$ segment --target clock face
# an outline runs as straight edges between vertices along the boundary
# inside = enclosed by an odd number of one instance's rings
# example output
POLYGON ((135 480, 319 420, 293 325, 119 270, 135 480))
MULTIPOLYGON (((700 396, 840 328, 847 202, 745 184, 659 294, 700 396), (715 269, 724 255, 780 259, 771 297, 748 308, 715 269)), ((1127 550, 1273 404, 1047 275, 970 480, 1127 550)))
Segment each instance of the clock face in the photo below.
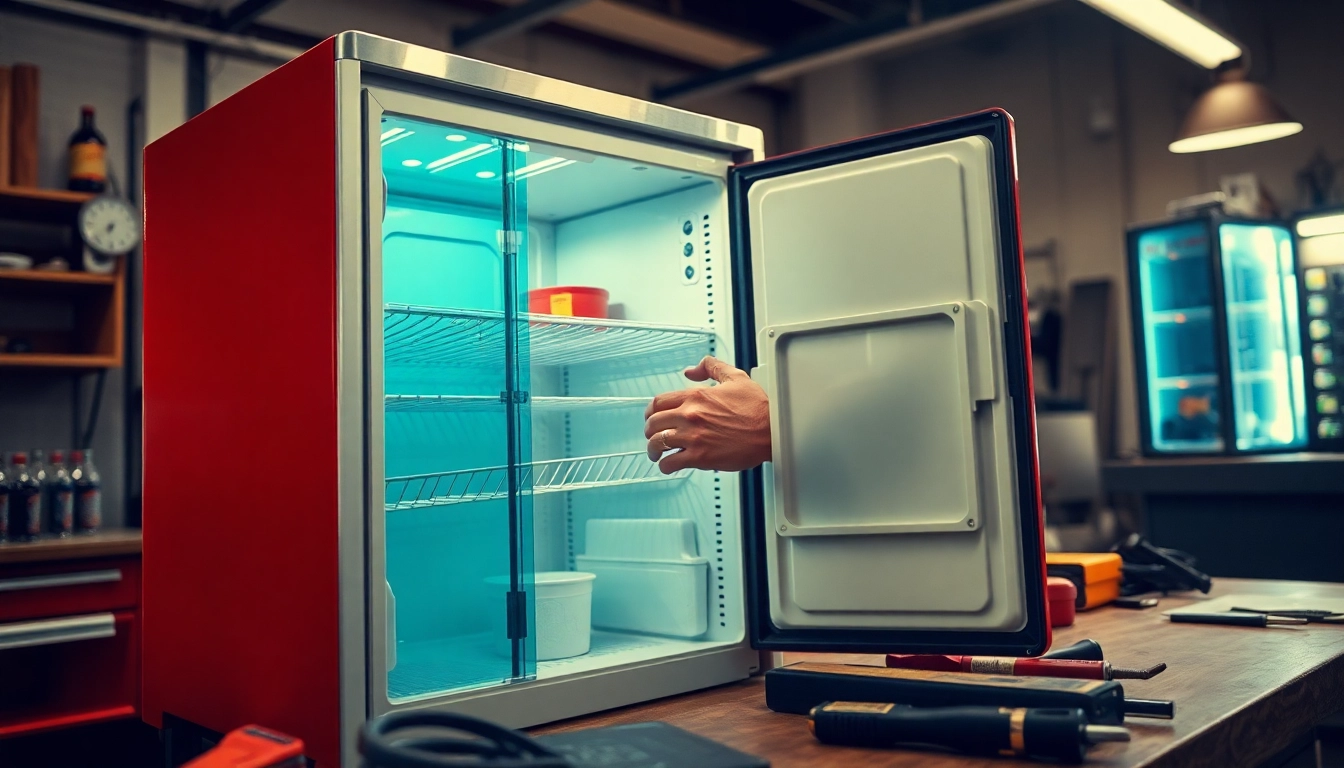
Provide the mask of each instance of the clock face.
POLYGON ((111 196, 101 196, 90 201, 80 210, 79 221, 80 233, 86 245, 97 252, 108 255, 125 255, 139 243, 141 236, 139 214, 128 202, 111 196))

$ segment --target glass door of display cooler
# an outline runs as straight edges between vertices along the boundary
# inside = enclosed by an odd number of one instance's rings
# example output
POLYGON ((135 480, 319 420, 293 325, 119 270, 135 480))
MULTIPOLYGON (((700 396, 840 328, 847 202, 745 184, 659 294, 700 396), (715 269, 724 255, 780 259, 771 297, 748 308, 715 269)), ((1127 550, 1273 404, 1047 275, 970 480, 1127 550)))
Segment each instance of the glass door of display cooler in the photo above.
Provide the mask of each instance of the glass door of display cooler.
POLYGON ((1340 231, 1341 212, 1331 211, 1302 218, 1297 225, 1299 266, 1301 274, 1302 311, 1305 351, 1305 378, 1312 450, 1344 451, 1344 340, 1344 232, 1340 231))
POLYGON ((1135 335, 1139 353, 1136 364, 1141 380, 1140 409, 1144 419, 1145 447, 1156 453, 1215 453, 1224 450, 1221 416, 1223 410, 1217 335, 1217 316, 1213 292, 1214 255, 1209 224, 1203 219, 1130 232, 1131 287, 1135 294, 1135 335))
POLYGON ((537 645, 526 629, 534 623, 525 593, 532 589, 530 430, 528 327, 520 309, 527 283, 525 188, 511 181, 522 152, 515 141, 383 110, 376 98, 366 95, 366 178, 369 182, 369 254, 371 447, 379 507, 371 511, 370 572, 386 591, 386 600, 370 599, 371 649, 386 664, 370 664, 370 691, 394 705, 531 678, 535 673, 537 645))
POLYGON ((1238 451, 1284 450, 1305 447, 1307 440, 1303 367, 1298 309, 1299 300, 1292 240, 1289 230, 1284 226, 1254 223, 1225 222, 1218 225, 1222 291, 1226 309, 1226 324, 1235 445, 1238 451))

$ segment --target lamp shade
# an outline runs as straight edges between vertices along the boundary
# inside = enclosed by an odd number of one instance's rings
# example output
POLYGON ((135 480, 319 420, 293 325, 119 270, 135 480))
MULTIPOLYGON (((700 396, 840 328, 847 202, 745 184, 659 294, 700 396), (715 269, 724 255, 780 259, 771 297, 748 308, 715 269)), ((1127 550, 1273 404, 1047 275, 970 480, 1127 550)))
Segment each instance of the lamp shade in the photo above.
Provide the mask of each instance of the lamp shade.
POLYGON ((1168 147, 1172 153, 1193 153, 1234 147, 1286 137, 1300 132, 1304 127, 1289 115, 1265 87, 1247 80, 1244 69, 1235 69, 1219 74, 1217 83, 1198 98, 1188 113, 1177 137, 1168 147))

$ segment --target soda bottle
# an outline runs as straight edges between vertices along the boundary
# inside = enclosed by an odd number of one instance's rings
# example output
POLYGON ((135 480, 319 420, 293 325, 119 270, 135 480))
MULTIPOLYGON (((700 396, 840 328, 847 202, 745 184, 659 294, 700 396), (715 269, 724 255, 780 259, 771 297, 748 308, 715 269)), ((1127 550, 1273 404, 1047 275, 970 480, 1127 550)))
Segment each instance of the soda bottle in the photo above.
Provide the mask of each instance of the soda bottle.
POLYGON ((41 485, 30 472, 27 456, 24 452, 16 452, 13 459, 14 473, 10 486, 11 516, 10 539, 23 541, 36 539, 41 531, 40 499, 41 495, 41 485))
POLYGON ((38 484, 41 490, 38 501, 38 513, 45 526, 47 503, 47 471, 45 451, 41 449, 34 449, 28 455, 28 472, 38 484))
POLYGON ((9 537, 10 483, 12 470, 8 462, 0 460, 0 543, 9 537))
POLYGON ((92 450, 70 452, 72 469, 70 474, 74 489, 74 512, 76 529, 82 533, 94 533, 101 527, 101 485, 98 473, 93 464, 92 450))
POLYGON ((47 532, 63 537, 70 536, 74 529, 74 487, 70 473, 65 464, 63 451, 53 450, 51 454, 51 461, 47 473, 46 495, 47 521, 47 532))

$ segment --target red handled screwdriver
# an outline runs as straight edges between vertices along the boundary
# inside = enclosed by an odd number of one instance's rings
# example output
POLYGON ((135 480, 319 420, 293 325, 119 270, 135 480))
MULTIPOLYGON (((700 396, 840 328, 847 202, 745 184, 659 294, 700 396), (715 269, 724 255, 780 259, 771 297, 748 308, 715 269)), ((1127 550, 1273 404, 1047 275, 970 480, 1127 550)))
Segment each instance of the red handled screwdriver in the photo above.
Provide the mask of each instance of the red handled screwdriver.
POLYGON ((960 656, 956 655, 890 654, 886 656, 886 667, 894 668, 948 672, 963 672, 1017 676, 1034 676, 1104 680, 1127 679, 1150 679, 1166 669, 1165 662, 1145 669, 1115 668, 1108 661, 960 656))

